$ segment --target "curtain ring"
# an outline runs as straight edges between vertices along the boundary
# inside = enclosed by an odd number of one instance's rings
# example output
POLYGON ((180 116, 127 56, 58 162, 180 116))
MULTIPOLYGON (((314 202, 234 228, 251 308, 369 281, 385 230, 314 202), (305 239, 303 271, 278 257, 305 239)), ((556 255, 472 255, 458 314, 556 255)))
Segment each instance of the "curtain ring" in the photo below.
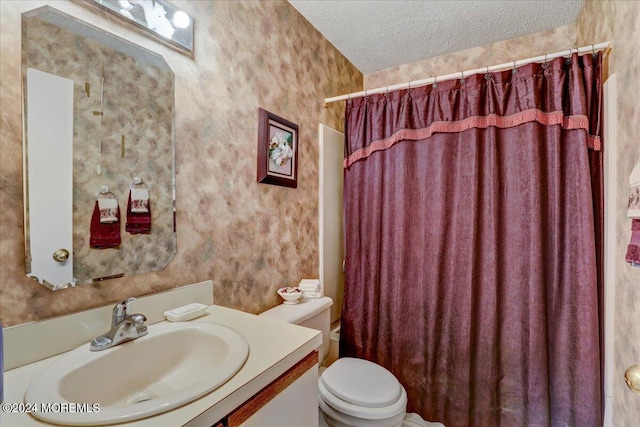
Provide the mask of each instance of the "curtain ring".
POLYGON ((513 65, 512 74, 517 74, 518 71, 516 67, 516 62, 514 59, 513 65))
POLYGON ((434 83, 432 85, 433 88, 437 88, 438 86, 437 80, 437 76, 435 76, 434 79, 434 83))
POLYGON ((569 51, 569 55, 566 59, 565 57, 565 64, 570 64, 572 59, 572 48, 570 48, 569 51))
POLYGON ((541 67, 543 70, 547 70, 549 68, 550 64, 548 61, 548 56, 546 53, 544 56, 544 61, 541 67))
POLYGON ((464 71, 461 71, 461 77, 460 79, 463 84, 465 81, 464 71))
POLYGON ((486 67, 485 76, 484 75, 486 81, 487 80, 488 80, 492 78, 493 77, 489 70, 490 67, 488 66, 486 67))

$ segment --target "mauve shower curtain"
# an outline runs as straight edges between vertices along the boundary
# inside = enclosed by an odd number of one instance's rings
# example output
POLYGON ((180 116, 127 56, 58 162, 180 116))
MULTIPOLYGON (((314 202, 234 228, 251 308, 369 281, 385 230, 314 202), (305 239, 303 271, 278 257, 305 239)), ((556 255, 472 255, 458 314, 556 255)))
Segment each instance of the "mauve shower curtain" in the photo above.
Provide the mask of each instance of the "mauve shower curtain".
POLYGON ((558 58, 544 64, 530 64, 513 71, 471 76, 466 79, 350 100, 346 112, 347 140, 344 189, 346 249, 346 278, 341 335, 341 355, 371 359, 392 371, 409 392, 409 411, 452 426, 602 426, 602 410, 599 294, 600 220, 602 165, 600 148, 601 54, 570 57, 558 58))

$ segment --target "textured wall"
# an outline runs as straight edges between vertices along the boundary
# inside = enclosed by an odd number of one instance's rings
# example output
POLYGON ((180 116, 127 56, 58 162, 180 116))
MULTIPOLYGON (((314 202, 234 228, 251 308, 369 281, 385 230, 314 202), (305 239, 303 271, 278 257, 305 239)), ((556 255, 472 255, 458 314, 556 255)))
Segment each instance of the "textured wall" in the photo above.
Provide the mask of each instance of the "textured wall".
POLYGON ((256 313, 280 302, 275 292, 279 286, 296 284, 302 277, 318 277, 318 122, 338 129, 343 127, 343 107, 337 103, 325 108, 322 101, 326 97, 362 89, 362 75, 286 1, 258 1, 173 2, 195 17, 195 51, 191 57, 151 39, 147 34, 96 8, 77 2, 43 1, 2 2, 0 6, 0 112, 1 118, 0 141, 0 321, 6 326, 68 313, 114 302, 128 296, 138 296, 208 279, 214 280, 215 303, 256 313), (21 119, 21 13, 47 4, 162 55, 175 73, 178 253, 165 270, 56 292, 52 292, 26 278, 24 258, 21 119), (299 125, 299 150, 298 189, 256 183, 257 107, 262 107, 299 125))
POLYGON ((584 45, 609 39, 612 48, 609 58, 609 74, 617 74, 617 144, 615 182, 619 197, 616 205, 612 210, 616 220, 615 271, 615 296, 614 377, 613 425, 621 427, 637 426, 640 413, 640 397, 629 390, 624 381, 624 373, 628 366, 640 363, 640 268, 631 268, 624 259, 631 232, 631 222, 626 216, 629 177, 634 165, 640 161, 640 55, 640 1, 587 1, 577 21, 578 43, 584 45))

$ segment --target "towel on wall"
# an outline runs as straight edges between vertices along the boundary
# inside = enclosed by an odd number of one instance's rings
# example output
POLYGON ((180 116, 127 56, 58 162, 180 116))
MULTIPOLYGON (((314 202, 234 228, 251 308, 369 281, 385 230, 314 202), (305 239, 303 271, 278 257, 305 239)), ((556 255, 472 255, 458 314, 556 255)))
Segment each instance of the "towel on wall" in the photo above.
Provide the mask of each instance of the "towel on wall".
POLYGON ((625 260, 630 263, 634 266, 640 266, 640 219, 632 219, 632 233, 630 243, 628 247, 626 255, 625 260))
POLYGON ((132 188, 130 191, 131 207, 131 212, 138 213, 149 213, 149 193, 147 189, 132 188))
POLYGON ((636 219, 640 219, 640 183, 631 186, 630 189, 629 199, 627 213, 628 218, 636 219))
POLYGON ((630 189, 629 194, 629 199, 627 213, 628 218, 636 219, 640 219, 640 162, 636 164, 632 170, 629 180, 630 189))
POLYGON ((117 199, 113 198, 103 198, 97 200, 99 211, 99 219, 101 223, 111 223, 119 221, 119 208, 117 199))
POLYGON ((149 234, 151 231, 151 213, 150 200, 148 192, 146 189, 131 189, 129 193, 127 208, 127 216, 125 230, 131 234, 149 234))
MULTIPOLYGON (((118 248, 121 242, 120 227, 120 213, 116 199, 100 199, 96 200, 90 226, 90 247, 95 249, 118 248), (103 222, 103 209, 100 208, 100 200, 110 200, 115 202, 115 209, 108 214, 105 218, 115 218, 115 221, 111 220, 108 222, 103 222)), ((107 204, 111 206, 112 202, 107 204)))

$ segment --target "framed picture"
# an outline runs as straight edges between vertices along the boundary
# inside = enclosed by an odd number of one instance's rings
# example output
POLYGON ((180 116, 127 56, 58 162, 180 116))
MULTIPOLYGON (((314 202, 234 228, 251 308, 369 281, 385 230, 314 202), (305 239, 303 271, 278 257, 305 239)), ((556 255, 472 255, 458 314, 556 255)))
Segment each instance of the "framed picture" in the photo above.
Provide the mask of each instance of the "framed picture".
POLYGON ((298 138, 298 125, 280 117, 259 107, 259 119, 257 161, 257 182, 296 188, 297 184, 298 138))

